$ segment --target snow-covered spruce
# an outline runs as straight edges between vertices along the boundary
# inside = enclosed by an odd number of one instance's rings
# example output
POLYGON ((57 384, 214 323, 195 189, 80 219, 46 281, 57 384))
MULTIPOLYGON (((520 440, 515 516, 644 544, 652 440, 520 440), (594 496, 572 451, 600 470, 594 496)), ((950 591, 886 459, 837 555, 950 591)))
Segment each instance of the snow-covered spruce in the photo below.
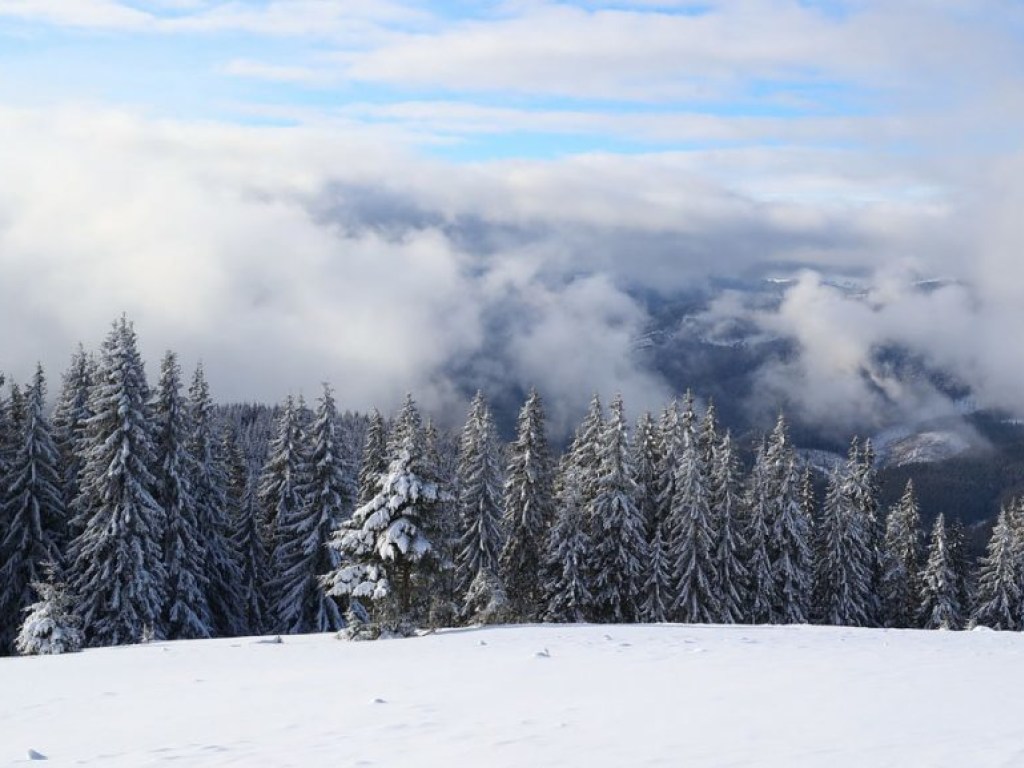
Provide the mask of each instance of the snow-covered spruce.
MULTIPOLYGON (((91 414, 88 407, 89 394, 94 374, 95 360, 87 354, 83 346, 79 345, 71 360, 70 366, 63 376, 61 389, 54 408, 52 422, 54 440, 58 450, 61 469, 61 486, 65 509, 70 510, 79 491, 79 477, 81 473, 85 424, 91 414)), ((69 538, 81 531, 74 528, 74 522, 70 520, 66 533, 69 538)))
POLYGON ((242 610, 244 602, 240 589, 242 578, 238 554, 232 543, 229 504, 227 496, 229 480, 220 452, 221 446, 217 437, 213 403, 202 365, 198 365, 195 370, 188 392, 187 412, 190 431, 187 442, 188 452, 193 458, 191 483, 192 497, 196 508, 195 516, 205 563, 206 583, 205 595, 212 621, 211 629, 214 634, 223 636, 244 634, 247 630, 242 610))
POLYGON ((336 408, 331 388, 325 384, 309 434, 310 447, 299 493, 302 502, 298 507, 284 511, 278 521, 279 544, 275 552, 275 580, 271 590, 277 602, 276 611, 279 632, 292 633, 335 631, 343 626, 343 618, 337 602, 321 590, 319 578, 333 571, 338 565, 337 552, 327 546, 333 532, 350 511, 353 493, 340 447, 336 408))
POLYGON ((74 601, 63 582, 59 581, 56 575, 56 567, 51 563, 44 567, 47 579, 32 583, 39 599, 26 609, 27 615, 21 625, 15 643, 17 652, 23 655, 52 655, 75 652, 81 649, 83 641, 79 618, 74 612, 74 601))
POLYGON ((918 610, 920 587, 921 543, 920 517, 912 481, 908 480, 899 502, 891 508, 887 516, 882 559, 882 574, 880 590, 885 626, 906 628, 918 626, 918 610))
POLYGON ((592 546, 589 565, 593 572, 591 586, 595 617, 602 621, 619 622, 636 620, 644 578, 644 564, 648 561, 644 520, 637 502, 638 491, 633 476, 632 452, 621 394, 615 398, 610 407, 610 415, 602 433, 598 453, 598 476, 596 494, 586 510, 592 546))
POLYGON ((256 490, 256 480, 251 475, 234 432, 226 431, 222 437, 221 456, 226 483, 225 501, 230 529, 230 544, 238 559, 239 577, 237 588, 239 595, 238 615, 241 634, 258 634, 264 631, 268 623, 267 590, 269 563, 256 490))
POLYGON ((964 607, 960 601, 960 595, 944 515, 940 514, 936 519, 932 532, 927 560, 922 575, 919 614, 922 627, 929 629, 960 629, 964 618, 964 607))
MULTIPOLYGON (((582 505, 575 497, 567 495, 575 491, 562 492, 556 521, 549 534, 545 564, 544 601, 546 607, 543 616, 544 621, 575 623, 587 621, 593 601, 587 579, 587 557, 592 545, 584 524, 582 505)), ((567 488, 576 489, 573 484, 567 488)))
POLYGON ((498 559, 503 546, 502 519, 502 470, 500 465, 497 433, 492 416, 482 392, 478 392, 473 401, 461 437, 458 472, 459 481, 458 504, 458 539, 455 557, 457 585, 456 594, 466 597, 465 611, 469 608, 468 597, 474 582, 490 583, 498 580, 498 559))
POLYGON ((789 439, 784 417, 780 414, 775 428, 769 439, 766 452, 771 527, 769 552, 773 581, 771 618, 774 623, 806 623, 810 617, 811 592, 813 573, 813 565, 811 549, 812 523, 801 507, 799 493, 799 478, 794 451, 789 439))
POLYGON ((856 467, 847 466, 843 471, 832 472, 816 535, 814 600, 816 619, 820 623, 851 626, 870 626, 872 619, 872 603, 871 558, 868 523, 850 492, 849 472, 856 467))
POLYGON ((420 623, 426 618, 415 593, 428 588, 436 565, 434 545, 425 533, 444 495, 435 482, 424 476, 422 446, 412 431, 406 431, 405 442, 391 462, 387 474, 380 477, 378 492, 372 500, 356 510, 350 519, 343 522, 333 536, 329 545, 338 553, 339 566, 324 578, 323 583, 328 595, 370 602, 374 608, 374 618, 382 625, 393 629, 420 623))
POLYGON ((704 456, 691 413, 692 401, 688 399, 683 415, 683 437, 682 450, 675 477, 675 494, 669 514, 671 537, 671 555, 676 578, 672 615, 674 619, 688 623, 709 623, 715 621, 720 600, 718 588, 715 552, 717 535, 712 519, 707 468, 704 462, 704 456))
POLYGON ((745 620, 745 609, 748 602, 748 571, 744 559, 746 548, 744 528, 742 500, 739 492, 738 475, 732 444, 731 435, 727 432, 717 444, 712 453, 712 464, 709 481, 712 518, 715 524, 715 576, 719 601, 716 607, 715 621, 719 623, 739 623, 745 620))
POLYGON ((990 538, 985 556, 980 563, 977 602, 972 617, 972 624, 999 630, 1019 630, 1021 626, 1021 588, 1022 574, 1020 555, 1010 522, 1008 508, 1002 507, 990 538))
POLYGON ((544 594, 541 573, 545 560, 546 534, 555 517, 553 491, 553 469, 545 431, 545 417, 542 400, 536 390, 532 390, 518 417, 516 439, 509 448, 509 457, 505 477, 503 526, 506 538, 499 559, 499 576, 503 584, 514 615, 524 620, 536 618, 544 594))
MULTIPOLYGON (((288 519, 302 504, 300 488, 305 479, 303 475, 306 467, 302 453, 301 408, 290 395, 286 399, 277 421, 275 436, 268 449, 268 455, 259 479, 258 496, 261 517, 267 549, 270 554, 272 566, 276 561, 276 550, 280 543, 279 527, 282 520, 288 519)), ((277 576, 271 573, 271 580, 277 576)))
POLYGON ((167 601, 164 620, 164 632, 169 639, 194 639, 211 637, 212 619, 207 599, 208 583, 204 542, 197 518, 197 505, 192 493, 195 459, 187 450, 188 433, 186 407, 181 394, 180 368, 174 353, 168 352, 163 359, 160 379, 152 408, 156 433, 156 499, 165 514, 164 548, 167 601))
POLYGON ((387 427, 384 418, 377 409, 373 409, 368 421, 368 426, 365 439, 362 459, 358 475, 358 484, 356 506, 362 506, 371 500, 376 494, 380 475, 387 471, 388 461, 387 455, 388 445, 387 427))
POLYGON ((32 602, 32 585, 43 578, 43 562, 59 563, 66 524, 66 518, 61 483, 58 452, 44 414, 45 384, 42 368, 37 368, 33 382, 28 391, 22 427, 7 475, 5 492, 0 499, 0 653, 10 652, 14 632, 20 621, 23 610, 32 602))
POLYGON ((83 527, 80 535, 72 542, 69 583, 78 600, 77 611, 82 618, 86 642, 92 646, 114 645, 137 642, 147 633, 162 635, 162 610, 166 595, 166 576, 161 545, 165 523, 164 513, 149 491, 156 483, 150 469, 154 464, 152 428, 147 407, 149 392, 133 326, 123 317, 116 322, 101 348, 100 359, 89 401, 90 416, 85 428, 81 491, 75 502, 75 512, 83 527))

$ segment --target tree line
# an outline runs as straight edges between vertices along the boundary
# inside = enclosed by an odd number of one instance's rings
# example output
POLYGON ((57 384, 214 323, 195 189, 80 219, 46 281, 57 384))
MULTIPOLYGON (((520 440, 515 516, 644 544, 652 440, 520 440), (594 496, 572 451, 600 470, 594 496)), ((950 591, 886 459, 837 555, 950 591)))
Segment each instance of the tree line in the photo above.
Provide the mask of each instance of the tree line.
POLYGON ((115 322, 97 355, 76 352, 52 412, 46 410, 46 383, 41 368, 26 387, 11 386, 0 404, 0 650, 43 653, 147 640, 344 630, 352 638, 408 633, 415 628, 501 622, 809 623, 885 627, 1021 629, 1024 616, 1024 504, 1012 503, 998 516, 985 557, 969 564, 960 532, 940 515, 925 543, 912 483, 891 510, 880 510, 871 441, 853 441, 847 461, 830 472, 819 504, 811 468, 800 462, 782 416, 756 449, 750 471, 742 471, 730 433, 718 427, 713 404, 698 410, 690 393, 630 425, 620 396, 605 409, 596 395, 567 450, 555 457, 547 441, 542 397, 532 391, 521 409, 512 443, 502 444, 483 393, 474 398, 452 462, 435 427, 423 420, 411 395, 391 421, 375 411, 366 418, 361 456, 346 450, 332 390, 327 385, 312 410, 288 397, 279 412, 260 472, 253 474, 238 435, 218 414, 200 366, 186 390, 175 354, 166 353, 155 389, 150 390, 132 324, 124 317, 115 322))

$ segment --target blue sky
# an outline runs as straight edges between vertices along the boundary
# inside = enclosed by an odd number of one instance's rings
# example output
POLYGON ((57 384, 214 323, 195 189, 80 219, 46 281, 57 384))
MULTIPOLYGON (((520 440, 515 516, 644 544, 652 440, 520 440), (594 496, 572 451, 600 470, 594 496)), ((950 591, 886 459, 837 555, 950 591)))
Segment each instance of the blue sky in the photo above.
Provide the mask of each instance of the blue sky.
MULTIPOLYGON (((709 309, 709 324, 744 319, 816 352, 766 374, 765 387, 803 388, 821 419, 873 412, 882 383, 863 388, 872 345, 900 341, 968 375, 983 401, 1024 409, 1024 360, 987 339, 1024 334, 1021 209, 1024 204, 1024 5, 1006 0, 708 0, 437 2, 391 0, 0 0, 0 279, 0 327, 27 329, 0 344, 0 369, 25 380, 38 359, 58 371, 78 340, 94 345, 111 318, 129 311, 153 349, 176 348, 186 361, 218 360, 207 369, 222 399, 276 398, 333 380, 345 405, 387 407, 414 389, 427 407, 462 408, 450 371, 479 360, 481 385, 540 386, 567 429, 581 392, 622 392, 639 407, 657 407, 667 394, 663 380, 634 361, 634 342, 649 319, 637 296, 691 288, 714 276, 803 275, 774 315, 729 297, 709 309), (816 274, 860 275, 871 305, 850 306, 816 274), (969 295, 938 291, 922 299, 909 287, 920 277, 952 277, 969 295)), ((888 395, 920 409, 923 393, 889 387, 888 395)))
POLYGON ((126 107, 156 117, 283 125, 339 120, 390 126, 430 151, 465 161, 513 157, 551 157, 586 151, 637 152, 780 144, 906 146, 907 120, 962 104, 970 90, 950 76, 976 57, 981 43, 995 43, 984 55, 992 72, 1021 65, 1012 51, 1021 14, 1008 2, 1006 14, 992 16, 1000 4, 950 3, 945 12, 933 12, 926 3, 830 2, 642 2, 638 3, 458 2, 216 2, 209 0, 0 0, 0 102, 35 106, 73 102, 126 107))

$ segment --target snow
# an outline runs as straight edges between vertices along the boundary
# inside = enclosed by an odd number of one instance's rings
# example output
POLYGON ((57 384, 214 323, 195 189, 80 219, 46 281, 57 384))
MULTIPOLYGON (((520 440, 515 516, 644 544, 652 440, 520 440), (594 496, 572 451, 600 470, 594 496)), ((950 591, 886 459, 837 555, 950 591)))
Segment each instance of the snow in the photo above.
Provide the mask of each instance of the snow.
POLYGON ((251 638, 173 642, 94 650, 63 656, 0 659, 0 766, 27 764, 29 749, 46 756, 49 764, 135 768, 173 763, 191 766, 538 766, 786 766, 1018 766, 1024 759, 1024 722, 1015 703, 1024 684, 1024 637, 1017 633, 847 629, 819 627, 548 625, 447 631, 416 638, 370 642, 342 642, 329 635, 285 636, 279 645, 251 638))

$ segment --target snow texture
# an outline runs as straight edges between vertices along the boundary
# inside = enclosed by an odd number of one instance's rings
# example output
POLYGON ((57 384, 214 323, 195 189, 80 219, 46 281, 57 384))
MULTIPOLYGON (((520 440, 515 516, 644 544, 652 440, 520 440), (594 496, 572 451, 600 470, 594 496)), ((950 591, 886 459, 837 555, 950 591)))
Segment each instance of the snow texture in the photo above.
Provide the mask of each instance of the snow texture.
POLYGON ((29 748, 47 756, 51 765, 114 768, 167 765, 275 767, 486 765, 490 768, 712 766, 775 768, 920 766, 985 768, 1020 764, 1024 725, 1013 702, 1024 684, 1019 634, 996 632, 934 632, 821 627, 613 626, 497 627, 439 632, 425 637, 369 643, 340 642, 330 635, 293 636, 280 644, 257 644, 248 639, 183 641, 91 650, 68 656, 0 659, 0 766, 24 765, 29 748))

